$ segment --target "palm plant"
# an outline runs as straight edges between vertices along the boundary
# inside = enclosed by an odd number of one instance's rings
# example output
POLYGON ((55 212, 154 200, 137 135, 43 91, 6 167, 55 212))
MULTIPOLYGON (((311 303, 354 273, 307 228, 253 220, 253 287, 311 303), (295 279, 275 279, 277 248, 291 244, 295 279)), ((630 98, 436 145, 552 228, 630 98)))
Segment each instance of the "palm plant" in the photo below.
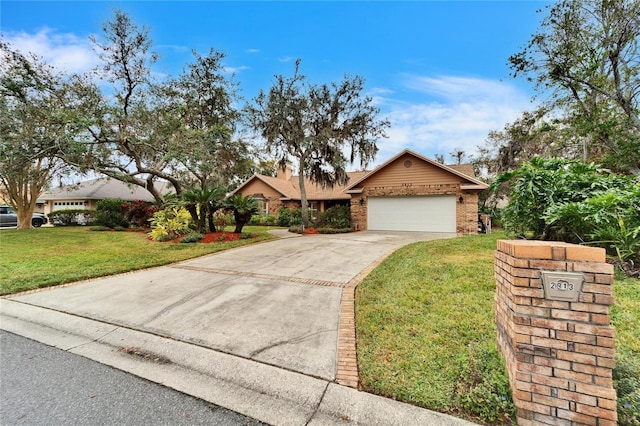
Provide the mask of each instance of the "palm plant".
POLYGON ((258 202, 254 197, 250 196, 243 197, 242 194, 234 194, 226 199, 224 206, 233 212, 236 226, 235 227, 234 233, 241 233, 244 225, 250 221, 251 217, 259 211, 259 206, 258 202))
POLYGON ((225 193, 224 189, 220 187, 203 187, 201 188, 195 187, 184 191, 181 195, 185 207, 190 214, 198 232, 205 233, 207 229, 207 224, 210 231, 215 233, 216 229, 213 218, 213 213, 221 207, 225 193))

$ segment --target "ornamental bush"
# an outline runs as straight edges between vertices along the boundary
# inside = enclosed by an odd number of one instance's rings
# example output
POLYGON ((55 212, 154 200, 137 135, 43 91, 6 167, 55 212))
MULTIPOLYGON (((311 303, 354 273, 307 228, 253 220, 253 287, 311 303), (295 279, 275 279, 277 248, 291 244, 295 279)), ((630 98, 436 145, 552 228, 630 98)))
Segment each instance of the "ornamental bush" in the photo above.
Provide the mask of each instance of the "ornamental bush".
POLYGON ((80 209, 65 209, 63 210, 57 210, 50 213, 48 215, 49 220, 56 226, 91 225, 95 220, 96 214, 96 210, 80 209))
POLYGON ((97 202, 96 217, 94 224, 98 226, 105 226, 110 228, 121 227, 129 227, 129 223, 125 216, 126 210, 128 206, 126 202, 120 199, 105 199, 97 202))
POLYGON ((183 207, 175 207, 159 211, 154 214, 151 220, 152 231, 150 233, 151 238, 155 241, 165 241, 173 239, 180 235, 184 235, 190 232, 189 226, 191 221, 191 214, 183 207))
POLYGON ((510 237, 564 241, 573 243, 597 245, 606 248, 609 255, 615 256, 621 261, 637 265, 640 261, 640 182, 637 177, 615 174, 594 164, 584 164, 577 161, 556 158, 546 159, 535 158, 515 170, 501 174, 492 186, 495 191, 498 186, 507 183, 511 185, 510 200, 501 213, 505 230, 510 237))
POLYGON ((319 212, 314 224, 318 228, 323 228, 346 229, 351 227, 351 217, 350 206, 334 206, 323 212, 319 212))

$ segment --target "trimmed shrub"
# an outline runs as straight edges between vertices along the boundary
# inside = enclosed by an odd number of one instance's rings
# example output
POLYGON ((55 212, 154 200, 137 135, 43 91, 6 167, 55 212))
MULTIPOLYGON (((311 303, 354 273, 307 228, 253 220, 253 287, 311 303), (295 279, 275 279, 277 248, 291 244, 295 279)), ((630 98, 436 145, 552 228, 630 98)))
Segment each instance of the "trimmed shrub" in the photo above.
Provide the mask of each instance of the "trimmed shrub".
POLYGON ((294 233, 302 234, 303 233, 303 229, 302 225, 293 225, 288 228, 288 231, 294 233))
POLYGON ((150 203, 145 201, 137 200, 135 201, 123 204, 123 208, 125 212, 125 219, 132 225, 141 228, 148 227, 150 220, 157 211, 156 207, 150 203))
POLYGON ((95 220, 96 214, 96 210, 76 209, 65 209, 63 210, 56 210, 48 214, 49 221, 57 226, 91 225, 95 220))
POLYGON ((348 233, 353 232, 353 228, 317 228, 317 232, 320 234, 331 234, 348 233))
POLYGON ((204 235, 200 233, 195 232, 191 232, 180 239, 180 243, 195 243, 203 239, 204 235))
POLYGON ((90 226, 90 231, 96 231, 98 232, 109 231, 112 229, 104 226, 92 226, 91 228, 90 226))
POLYGON ((289 227, 290 226, 301 225, 302 223, 301 209, 291 209, 284 207, 279 207, 278 212, 278 217, 276 223, 277 226, 289 227))
POLYGON ((249 222, 249 225, 256 226, 274 226, 277 222, 278 218, 274 215, 262 214, 252 216, 249 222))
POLYGON ((351 227, 351 217, 350 206, 334 206, 323 212, 319 212, 315 224, 317 228, 323 228, 346 229, 351 227))
POLYGON ((118 199, 113 200, 109 199, 101 200, 97 203, 96 219, 94 223, 101 226, 106 226, 110 228, 121 227, 129 227, 129 223, 125 216, 127 205, 127 203, 122 200, 118 199))

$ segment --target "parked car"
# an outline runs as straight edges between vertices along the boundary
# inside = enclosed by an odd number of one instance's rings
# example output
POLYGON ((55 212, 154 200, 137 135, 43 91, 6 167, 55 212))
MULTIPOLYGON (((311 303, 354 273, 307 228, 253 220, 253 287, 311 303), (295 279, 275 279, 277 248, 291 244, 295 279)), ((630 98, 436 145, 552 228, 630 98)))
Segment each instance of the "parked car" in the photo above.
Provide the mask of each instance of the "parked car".
MULTIPOLYGON (((12 227, 17 226, 18 221, 17 219, 17 215, 13 209, 9 206, 3 205, 0 208, 0 227, 12 227)), ((45 215, 38 213, 34 213, 32 217, 31 224, 35 227, 39 227, 43 225, 48 223, 48 219, 45 215)))

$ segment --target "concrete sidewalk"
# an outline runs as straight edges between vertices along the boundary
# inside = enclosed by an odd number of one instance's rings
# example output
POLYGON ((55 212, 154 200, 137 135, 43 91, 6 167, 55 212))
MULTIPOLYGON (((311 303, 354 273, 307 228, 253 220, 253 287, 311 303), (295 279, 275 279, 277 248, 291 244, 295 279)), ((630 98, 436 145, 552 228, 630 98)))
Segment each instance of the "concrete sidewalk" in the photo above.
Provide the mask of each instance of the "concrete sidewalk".
POLYGON ((85 356, 274 425, 335 424, 469 424, 461 420, 382 398, 336 384, 339 364, 343 364, 338 350, 343 324, 353 324, 353 318, 345 322, 345 305, 353 304, 342 292, 353 290, 364 270, 399 247, 413 241, 450 236, 437 234, 381 233, 364 232, 337 236, 311 236, 284 239, 228 251, 168 266, 115 276, 0 300, 0 328, 85 356))

